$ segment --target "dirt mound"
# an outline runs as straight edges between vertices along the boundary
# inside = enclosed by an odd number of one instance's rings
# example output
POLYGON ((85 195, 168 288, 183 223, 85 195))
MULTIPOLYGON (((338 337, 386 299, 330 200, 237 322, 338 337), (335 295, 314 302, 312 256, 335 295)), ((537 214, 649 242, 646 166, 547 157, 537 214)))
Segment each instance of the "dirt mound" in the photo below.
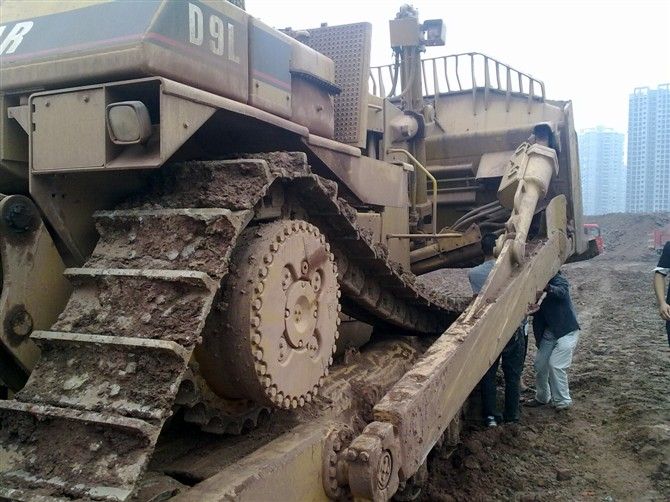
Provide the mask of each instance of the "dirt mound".
POLYGON ((648 246, 653 231, 670 224, 670 213, 654 213, 634 214, 612 213, 599 216, 584 216, 584 222, 596 223, 600 226, 605 246, 605 254, 597 259, 635 261, 653 261, 657 254, 648 246))
POLYGON ((445 297, 467 305, 472 297, 472 292, 467 275, 470 269, 441 269, 417 277, 417 282, 424 287, 432 291, 439 297, 445 297))
MULTIPOLYGON (((463 441, 453 454, 448 445, 432 452, 428 463, 430 478, 420 498, 421 502, 520 501, 576 500, 581 501, 670 501, 670 407, 667 342, 664 326, 654 306, 650 267, 646 263, 598 259, 564 266, 564 270, 571 284, 571 291, 582 329, 570 374, 570 384, 574 405, 570 411, 557 412, 549 407, 523 408, 521 422, 488 429, 476 425, 462 435, 463 441)), ((629 226, 636 220, 642 229, 624 228, 628 235, 642 234, 655 216, 628 217, 624 215, 607 215, 596 222, 628 218, 629 226)), ((532 336, 524 373, 524 381, 532 386, 534 349, 532 336)), ((499 387, 498 398, 501 406, 503 392, 499 387)))

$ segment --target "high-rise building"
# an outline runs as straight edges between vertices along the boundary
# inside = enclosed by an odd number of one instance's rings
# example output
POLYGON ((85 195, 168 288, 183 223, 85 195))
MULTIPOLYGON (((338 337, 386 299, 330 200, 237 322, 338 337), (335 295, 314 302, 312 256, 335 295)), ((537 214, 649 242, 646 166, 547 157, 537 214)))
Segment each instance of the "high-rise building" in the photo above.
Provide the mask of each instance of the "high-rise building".
POLYGON ((631 212, 647 212, 670 211, 670 84, 662 84, 656 89, 636 88, 629 98, 629 120, 628 131, 626 211, 631 212))
POLYGON ((596 215, 615 212, 623 212, 625 208, 626 181, 625 170, 623 164, 623 152, 624 134, 601 126, 581 131, 579 135, 579 154, 582 190, 583 210, 586 215, 596 215))

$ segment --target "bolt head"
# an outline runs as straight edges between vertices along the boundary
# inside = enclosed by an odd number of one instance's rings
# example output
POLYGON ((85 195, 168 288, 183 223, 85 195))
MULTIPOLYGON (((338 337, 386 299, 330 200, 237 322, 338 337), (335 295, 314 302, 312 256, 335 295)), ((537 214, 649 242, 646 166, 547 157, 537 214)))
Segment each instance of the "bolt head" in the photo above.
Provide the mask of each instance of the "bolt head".
POLYGON ((11 231, 17 233, 21 233, 34 230, 37 226, 38 217, 31 208, 28 201, 23 200, 22 196, 18 196, 14 199, 6 207, 3 216, 11 231))
POLYGON ((33 330, 33 320, 30 314, 22 307, 14 308, 7 318, 8 324, 12 334, 18 337, 27 337, 33 330))

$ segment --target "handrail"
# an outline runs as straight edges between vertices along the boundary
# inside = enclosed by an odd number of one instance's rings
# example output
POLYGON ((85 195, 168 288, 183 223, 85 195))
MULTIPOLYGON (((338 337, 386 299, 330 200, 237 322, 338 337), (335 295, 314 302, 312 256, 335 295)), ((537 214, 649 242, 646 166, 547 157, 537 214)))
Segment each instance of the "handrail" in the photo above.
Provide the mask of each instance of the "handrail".
MULTIPOLYGON (((424 59, 421 61, 422 69, 424 97, 432 96, 435 100, 441 95, 472 90, 474 98, 478 89, 484 89, 484 105, 486 110, 488 105, 490 90, 504 92, 508 111, 512 94, 520 94, 528 97, 529 106, 535 100, 543 102, 546 98, 544 83, 528 74, 515 69, 495 59, 480 53, 470 52, 424 59), (492 78, 492 70, 496 72, 492 78)), ((397 81, 399 66, 395 63, 370 68, 369 87, 374 95, 384 98, 398 98, 402 92, 392 83, 397 81), (391 87, 390 93, 384 92, 391 87)))
POLYGON ((408 151, 401 148, 391 148, 387 150, 387 154, 398 153, 405 154, 415 167, 420 169, 432 183, 432 190, 433 194, 432 203, 432 235, 422 234, 391 234, 387 235, 387 238, 422 238, 438 236, 437 231, 437 179, 408 151))

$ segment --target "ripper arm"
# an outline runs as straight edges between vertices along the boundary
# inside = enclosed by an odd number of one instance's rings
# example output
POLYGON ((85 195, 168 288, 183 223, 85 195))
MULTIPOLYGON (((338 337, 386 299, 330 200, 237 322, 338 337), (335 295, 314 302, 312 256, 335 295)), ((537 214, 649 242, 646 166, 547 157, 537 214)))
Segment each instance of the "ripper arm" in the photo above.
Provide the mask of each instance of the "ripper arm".
POLYGON ((545 145, 523 143, 513 156, 498 193, 502 205, 511 205, 512 215, 498 244, 499 257, 483 289, 470 306, 426 352, 419 362, 390 390, 374 408, 374 421, 353 441, 345 453, 349 486, 354 496, 375 500, 387 500, 395 493, 401 480, 405 480, 416 473, 451 421, 457 414, 481 377, 500 353, 525 316, 529 305, 535 303, 537 292, 543 289, 565 261, 570 249, 567 233, 567 202, 563 194, 553 198, 546 208, 546 239, 530 250, 526 250, 526 240, 531 221, 540 200, 546 195, 551 177, 557 170, 556 153, 545 145))

